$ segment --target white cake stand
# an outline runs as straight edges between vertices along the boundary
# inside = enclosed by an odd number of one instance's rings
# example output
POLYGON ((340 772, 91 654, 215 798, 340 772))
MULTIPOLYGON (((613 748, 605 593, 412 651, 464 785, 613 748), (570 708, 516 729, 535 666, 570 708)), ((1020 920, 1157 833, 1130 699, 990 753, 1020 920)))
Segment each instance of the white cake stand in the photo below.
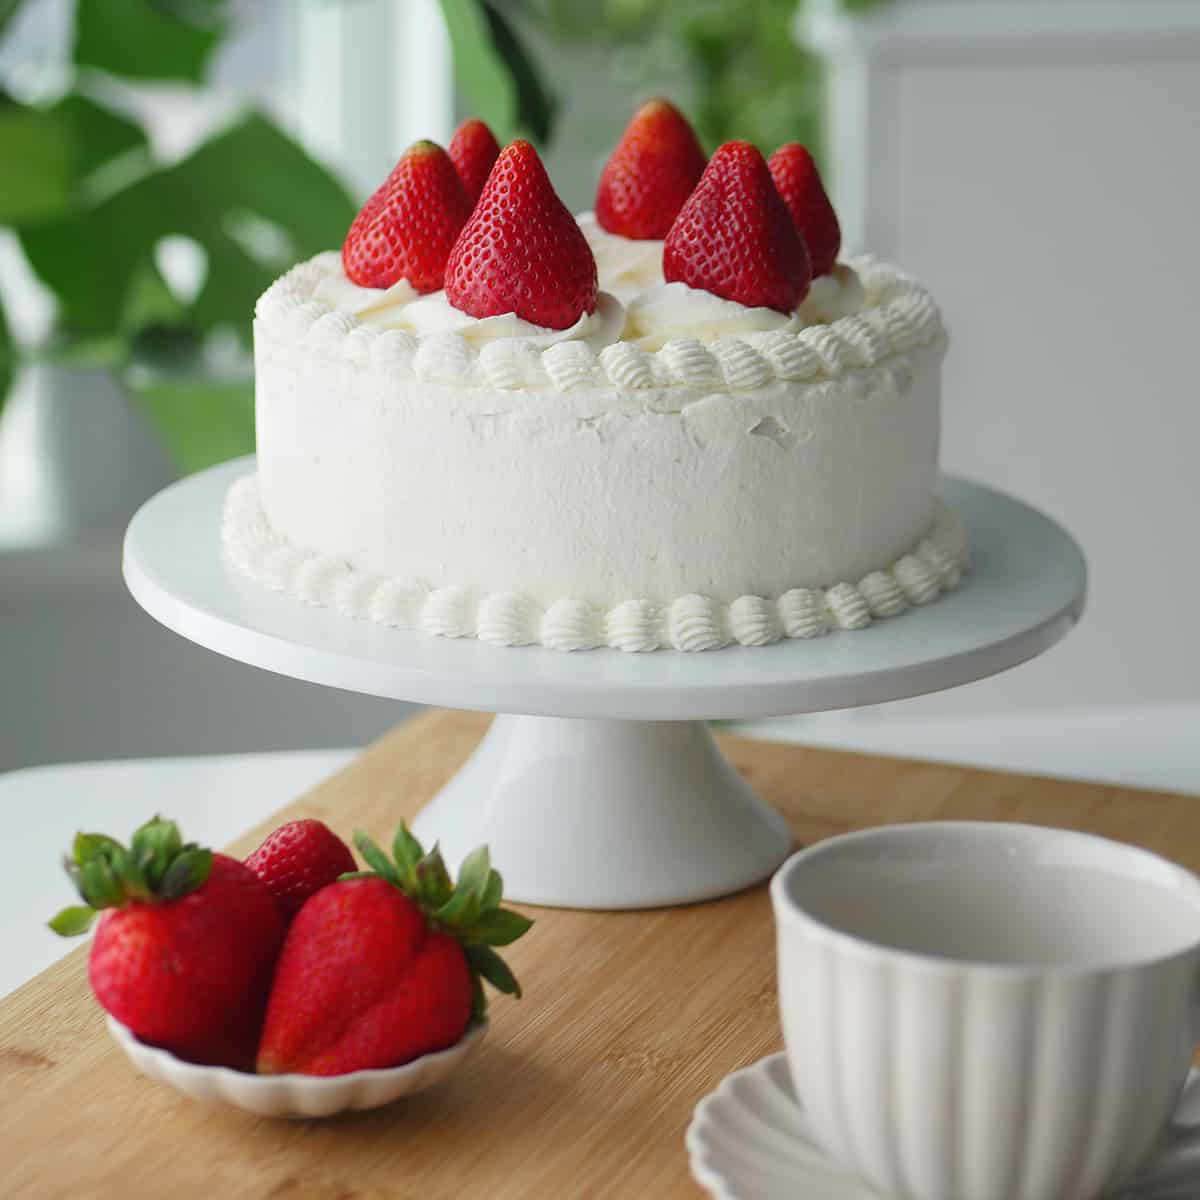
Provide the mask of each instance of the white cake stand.
POLYGON ((253 459, 241 459, 186 478, 153 497, 133 518, 124 543, 124 576, 133 596, 155 618, 184 637, 237 660, 315 683, 384 697, 501 713, 472 757, 420 814, 414 828, 423 841, 439 840, 450 863, 487 841, 512 898, 530 903, 583 908, 635 908, 689 902, 723 895, 767 878, 792 848, 784 820, 758 799, 716 748, 703 719, 766 717, 878 703, 960 685, 1016 665, 1047 649, 1070 629, 1083 609, 1087 568, 1077 544, 1055 522, 1011 497, 961 480, 946 479, 944 493, 969 527, 974 565, 963 587, 929 606, 855 632, 839 632, 818 639, 694 654, 666 651, 638 655, 606 650, 573 653, 441 639, 361 622, 262 589, 224 561, 220 534, 223 499, 232 480, 253 469, 253 459))

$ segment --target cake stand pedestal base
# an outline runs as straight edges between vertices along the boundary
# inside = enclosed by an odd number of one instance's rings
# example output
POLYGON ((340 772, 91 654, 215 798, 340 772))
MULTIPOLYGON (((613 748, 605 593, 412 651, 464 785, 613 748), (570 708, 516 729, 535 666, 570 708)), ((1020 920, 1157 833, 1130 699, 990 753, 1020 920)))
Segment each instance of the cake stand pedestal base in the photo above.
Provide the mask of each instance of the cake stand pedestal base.
POLYGON ((503 867, 506 896, 528 903, 592 909, 629 909, 683 903, 725 895, 765 879, 783 862, 793 844, 785 821, 759 799, 721 753, 704 723, 696 721, 633 721, 500 715, 466 764, 416 818, 413 831, 427 846, 437 840, 452 868, 476 845, 488 843, 494 861, 503 867))

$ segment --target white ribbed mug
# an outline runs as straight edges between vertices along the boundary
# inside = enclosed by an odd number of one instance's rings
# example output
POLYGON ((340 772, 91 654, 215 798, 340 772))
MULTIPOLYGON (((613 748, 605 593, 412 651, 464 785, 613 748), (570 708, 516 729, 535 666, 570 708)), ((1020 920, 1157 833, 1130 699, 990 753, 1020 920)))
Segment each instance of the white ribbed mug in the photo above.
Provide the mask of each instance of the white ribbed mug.
POLYGON ((1143 1168, 1196 1163, 1200 1151, 1194 1139, 1180 1135, 1159 1160, 1200 1034, 1200 880, 1179 866, 1138 848, 1075 832, 1006 823, 938 822, 876 828, 829 839, 792 855, 772 880, 783 1031, 794 1088, 827 1151, 884 1195, 905 1200, 1093 1200, 1143 1168))

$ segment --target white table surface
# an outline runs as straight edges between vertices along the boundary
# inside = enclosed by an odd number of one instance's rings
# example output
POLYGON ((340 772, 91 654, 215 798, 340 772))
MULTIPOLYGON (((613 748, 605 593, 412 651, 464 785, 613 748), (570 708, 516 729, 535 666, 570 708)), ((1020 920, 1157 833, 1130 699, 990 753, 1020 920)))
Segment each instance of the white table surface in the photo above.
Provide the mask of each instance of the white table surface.
MULTIPOLYGON (((4 821, 6 862, 0 881, 0 995, 4 995, 69 951, 76 942, 58 938, 45 927, 46 920, 74 897, 59 862, 79 828, 102 830, 123 837, 156 811, 177 818, 187 838, 221 846, 345 765, 356 751, 329 750, 84 763, 0 773, 0 820, 4 821)), ((905 717, 900 706, 739 724, 737 731, 779 740, 1200 795, 1200 704, 938 719, 905 717)))
POLYGON ((0 775, 0 818, 4 823, 5 870, 0 878, 0 995, 8 993, 72 949, 80 940, 59 938, 46 927, 46 921, 64 905, 79 902, 60 863, 78 829, 101 831, 126 840, 136 826, 157 812, 177 820, 186 839, 221 847, 343 766, 355 753, 347 749, 115 761, 33 768, 0 775))

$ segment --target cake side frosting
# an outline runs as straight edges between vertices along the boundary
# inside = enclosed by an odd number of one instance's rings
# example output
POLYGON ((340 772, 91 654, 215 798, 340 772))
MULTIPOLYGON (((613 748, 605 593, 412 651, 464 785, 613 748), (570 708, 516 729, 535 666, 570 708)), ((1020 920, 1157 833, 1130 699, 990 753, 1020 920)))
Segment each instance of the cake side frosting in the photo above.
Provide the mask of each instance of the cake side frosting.
MULTIPOLYGON (((621 338, 596 351, 588 339, 627 332, 600 303, 593 315, 544 344, 522 335, 516 318, 463 324, 472 337, 439 329, 438 295, 392 305, 391 322, 428 301, 413 324, 435 332, 366 326, 347 310, 316 312, 315 294, 344 293, 337 259, 324 255, 292 272, 263 298, 256 327, 259 497, 275 533, 317 560, 332 558, 421 594, 518 595, 545 612, 613 611, 632 601, 660 611, 699 593, 723 610, 745 596, 775 598, 797 589, 829 591, 896 563, 927 534, 933 522, 940 420, 940 363, 946 340, 936 308, 921 289, 883 265, 858 259, 864 307, 859 313, 813 327, 756 329, 757 312, 699 292, 671 299, 671 286, 651 285, 650 295, 668 292, 659 322, 730 314, 742 323, 737 333, 675 338, 653 351, 621 338)), ((456 609, 432 621, 457 629, 456 609)), ((766 321, 800 321, 773 311, 766 321)))
POLYGON ((239 569, 265 587, 293 595, 308 604, 332 608, 345 616, 446 637, 475 637, 497 645, 540 645, 566 651, 608 647, 628 652, 647 652, 667 647, 696 653, 732 645, 763 646, 785 639, 809 639, 837 630, 856 630, 926 604, 958 586, 970 563, 965 527, 950 508, 938 502, 931 528, 913 547, 885 569, 872 571, 855 583, 842 582, 828 588, 793 588, 777 596, 742 595, 727 604, 699 594, 684 595, 662 605, 632 597, 606 610, 567 596, 544 606, 517 592, 478 593, 464 587, 435 587, 360 571, 339 557, 301 550, 275 531, 263 510, 255 474, 238 479, 227 494, 222 528, 226 554, 239 569))

